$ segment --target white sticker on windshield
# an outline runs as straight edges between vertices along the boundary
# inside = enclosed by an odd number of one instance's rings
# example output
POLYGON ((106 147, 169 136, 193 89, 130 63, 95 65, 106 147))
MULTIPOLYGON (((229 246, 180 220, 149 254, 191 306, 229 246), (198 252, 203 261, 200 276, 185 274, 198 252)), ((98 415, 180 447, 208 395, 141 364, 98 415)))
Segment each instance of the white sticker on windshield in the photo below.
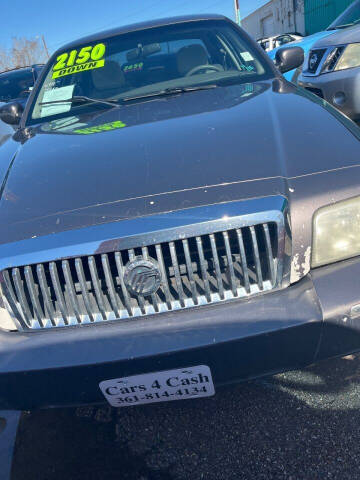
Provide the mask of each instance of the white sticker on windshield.
POLYGON ((253 61, 254 59, 252 55, 248 52, 243 52, 240 54, 244 61, 253 61))
POLYGON ((52 89, 44 92, 43 98, 41 103, 49 102, 58 101, 64 100, 64 103, 57 103, 46 105, 41 105, 41 112, 40 117, 45 117, 62 113, 70 111, 71 107, 71 102, 66 102, 66 100, 70 99, 73 95, 75 85, 66 86, 52 89))

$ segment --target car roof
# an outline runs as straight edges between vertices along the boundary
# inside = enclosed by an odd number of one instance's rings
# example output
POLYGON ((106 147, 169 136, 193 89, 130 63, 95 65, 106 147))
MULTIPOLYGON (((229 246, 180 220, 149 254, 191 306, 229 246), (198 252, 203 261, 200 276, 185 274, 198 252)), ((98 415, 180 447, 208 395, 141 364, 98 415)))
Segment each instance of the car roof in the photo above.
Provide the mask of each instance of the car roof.
POLYGON ((61 51, 65 49, 69 49, 83 43, 91 43, 102 40, 106 38, 136 31, 182 23, 187 23, 195 21, 208 20, 226 20, 230 22, 228 18, 222 15, 214 14, 205 14, 201 15, 179 16, 159 19, 143 22, 123 26, 98 32, 88 36, 82 37, 64 45, 56 51, 61 51))
POLYGON ((33 67, 21 67, 19 68, 15 68, 7 70, 0 72, 0 75, 16 73, 16 72, 27 71, 31 71, 31 68, 33 67))
POLYGON ((0 72, 0 76, 6 74, 10 74, 23 71, 30 71, 34 68, 38 68, 41 67, 41 68, 45 65, 43 64, 34 64, 30 66, 18 67, 10 69, 0 72))

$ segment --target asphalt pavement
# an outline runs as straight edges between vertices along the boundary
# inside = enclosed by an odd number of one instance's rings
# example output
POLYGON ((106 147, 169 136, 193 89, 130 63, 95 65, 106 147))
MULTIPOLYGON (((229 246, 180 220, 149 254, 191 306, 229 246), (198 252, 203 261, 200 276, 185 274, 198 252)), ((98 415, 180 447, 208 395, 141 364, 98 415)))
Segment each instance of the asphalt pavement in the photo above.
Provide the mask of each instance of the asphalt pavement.
POLYGON ((87 407, 24 413, 18 432, 12 480, 96 480, 101 479, 116 480, 251 479, 286 479, 290 480, 309 479, 360 479, 360 356, 351 356, 340 359, 334 359, 305 369, 221 389, 211 398, 114 409, 107 407, 87 407))

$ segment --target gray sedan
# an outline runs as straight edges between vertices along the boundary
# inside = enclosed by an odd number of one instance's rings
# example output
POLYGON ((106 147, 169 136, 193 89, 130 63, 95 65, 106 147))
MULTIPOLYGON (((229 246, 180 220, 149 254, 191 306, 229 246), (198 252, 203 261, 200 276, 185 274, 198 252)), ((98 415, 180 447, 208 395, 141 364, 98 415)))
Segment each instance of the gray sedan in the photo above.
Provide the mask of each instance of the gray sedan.
POLYGON ((298 79, 298 84, 313 92, 333 105, 353 120, 360 120, 360 25, 354 25, 322 39, 315 44, 304 63, 303 71, 298 79))

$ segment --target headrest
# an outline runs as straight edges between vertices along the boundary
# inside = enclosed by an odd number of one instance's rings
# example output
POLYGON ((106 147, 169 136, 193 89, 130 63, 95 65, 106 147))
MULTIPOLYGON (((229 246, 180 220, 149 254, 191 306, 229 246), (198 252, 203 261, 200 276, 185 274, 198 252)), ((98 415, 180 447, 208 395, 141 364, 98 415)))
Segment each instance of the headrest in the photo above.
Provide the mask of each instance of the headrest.
POLYGON ((194 44, 181 48, 177 54, 177 67, 180 74, 184 75, 192 69, 197 66, 202 65, 208 65, 208 58, 207 54, 205 50, 202 46, 197 44, 194 44))
POLYGON ((93 82, 97 90, 108 90, 117 88, 123 86, 125 82, 124 76, 120 66, 117 62, 105 60, 105 64, 104 67, 99 68, 92 70, 92 76, 93 82))

